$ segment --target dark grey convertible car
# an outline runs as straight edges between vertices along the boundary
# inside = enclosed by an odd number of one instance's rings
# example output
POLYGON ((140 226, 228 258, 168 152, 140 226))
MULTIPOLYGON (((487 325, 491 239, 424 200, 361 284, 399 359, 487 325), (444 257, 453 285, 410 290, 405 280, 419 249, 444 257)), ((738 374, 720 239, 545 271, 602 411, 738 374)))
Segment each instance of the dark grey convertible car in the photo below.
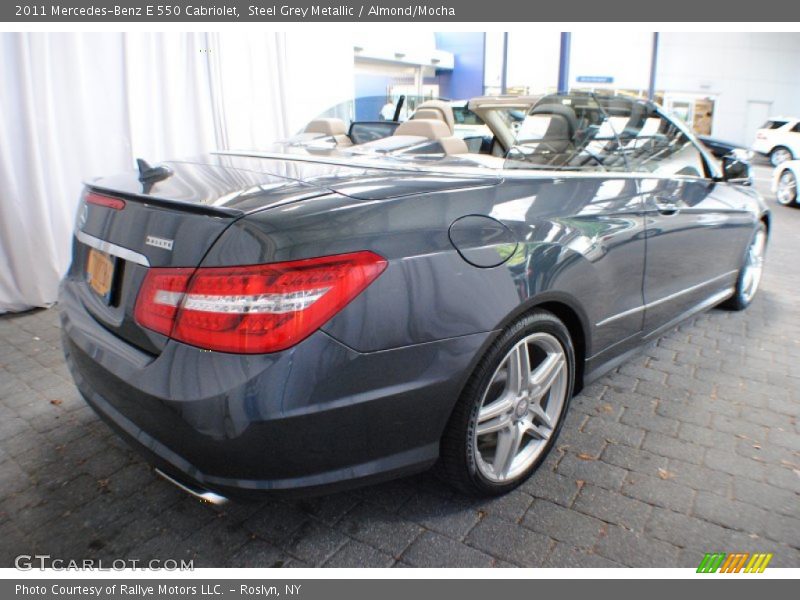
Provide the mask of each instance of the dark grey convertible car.
POLYGON ((748 169, 731 157, 718 162, 688 132, 645 101, 569 93, 538 99, 476 98, 468 106, 491 128, 493 139, 475 154, 455 135, 450 104, 434 100, 417 106, 413 118, 403 123, 327 118, 313 120, 302 134, 266 150, 219 153, 171 162, 88 183, 77 219, 72 266, 63 282, 59 301, 67 360, 80 390, 95 411, 177 484, 214 502, 244 492, 320 490, 396 477, 438 465, 443 476, 464 491, 483 494, 501 494, 524 482, 551 449, 574 393, 642 345, 695 312, 723 303, 734 310, 746 308, 758 288, 770 222, 767 207, 747 183, 748 169), (508 118, 525 103, 523 121, 508 118))

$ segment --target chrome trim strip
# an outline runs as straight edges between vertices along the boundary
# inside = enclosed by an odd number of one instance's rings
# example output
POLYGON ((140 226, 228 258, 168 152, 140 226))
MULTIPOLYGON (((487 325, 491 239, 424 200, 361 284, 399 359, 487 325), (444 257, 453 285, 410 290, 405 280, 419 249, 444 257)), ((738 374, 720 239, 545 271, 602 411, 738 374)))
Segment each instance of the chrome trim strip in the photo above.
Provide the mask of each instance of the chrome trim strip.
POLYGON ((116 256, 125 260, 139 264, 146 267, 150 267, 150 263, 148 259, 145 255, 95 237, 80 230, 76 230, 75 235, 80 242, 103 252, 116 256))
POLYGON ((640 312, 644 310, 646 306, 642 305, 622 312, 611 316, 604 319, 596 323, 595 327, 601 327, 609 323, 640 312))
POLYGON ((717 281, 731 276, 737 274, 738 270, 732 270, 718 276, 685 289, 674 293, 649 303, 644 306, 647 308, 669 301, 682 295, 699 289, 717 281))
POLYGON ((734 270, 725 273, 706 281, 680 291, 674 293, 644 305, 630 309, 604 319, 596 323, 596 327, 601 327, 611 322, 648 309, 663 303, 668 302, 680 296, 697 290, 708 285, 737 273, 738 271, 734 270))
POLYGON ((154 470, 156 474, 185 492, 206 502, 216 505, 223 505, 228 502, 228 498, 219 494, 206 490, 202 491, 188 486, 168 475, 156 467, 154 470))
POLYGON ((712 295, 705 300, 652 331, 644 335, 642 339, 645 342, 659 336, 692 316, 710 308, 736 293, 734 287, 728 287, 712 295))

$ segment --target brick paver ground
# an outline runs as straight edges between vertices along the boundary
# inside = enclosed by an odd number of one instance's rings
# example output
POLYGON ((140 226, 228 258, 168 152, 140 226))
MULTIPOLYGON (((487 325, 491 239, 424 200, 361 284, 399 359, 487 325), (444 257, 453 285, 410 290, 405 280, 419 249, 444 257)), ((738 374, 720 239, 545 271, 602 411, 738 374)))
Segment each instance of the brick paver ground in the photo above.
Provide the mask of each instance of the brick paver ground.
POLYGON ((64 559, 99 558, 194 558, 197 566, 696 566, 705 551, 773 551, 772 566, 800 567, 800 265, 800 210, 775 206, 765 184, 769 169, 758 167, 759 188, 770 197, 775 217, 764 283, 756 302, 744 314, 713 310, 677 328, 574 399, 557 447, 537 474, 517 491, 493 501, 478 501, 458 495, 429 474, 327 497, 211 507, 192 499, 160 479, 99 420, 79 397, 63 364, 54 309, 0 317, 0 566, 11 566, 15 555, 41 553, 64 559))

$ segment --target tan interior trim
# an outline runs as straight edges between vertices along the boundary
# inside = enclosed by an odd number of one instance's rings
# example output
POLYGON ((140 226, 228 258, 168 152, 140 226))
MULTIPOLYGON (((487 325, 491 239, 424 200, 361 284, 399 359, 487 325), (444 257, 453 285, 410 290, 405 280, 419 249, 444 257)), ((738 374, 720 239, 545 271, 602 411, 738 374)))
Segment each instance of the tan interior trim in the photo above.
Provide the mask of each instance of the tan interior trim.
POLYGON ((394 133, 395 136, 414 136, 423 137, 433 140, 438 140, 442 138, 450 137, 450 131, 445 122, 440 120, 428 119, 412 119, 400 124, 396 129, 394 133))
POLYGON ((446 155, 455 155, 468 154, 469 149, 466 143, 463 139, 455 137, 446 137, 438 140, 446 155))
POLYGON ((319 118, 311 121, 306 127, 304 131, 306 133, 319 133, 328 136, 332 136, 347 135, 347 128, 343 120, 335 118, 319 118))
POLYGON ((424 102, 418 106, 417 110, 413 118, 416 119, 435 119, 442 120, 447 126, 449 130, 449 136, 454 134, 455 121, 452 107, 449 103, 439 100, 430 100, 424 102))

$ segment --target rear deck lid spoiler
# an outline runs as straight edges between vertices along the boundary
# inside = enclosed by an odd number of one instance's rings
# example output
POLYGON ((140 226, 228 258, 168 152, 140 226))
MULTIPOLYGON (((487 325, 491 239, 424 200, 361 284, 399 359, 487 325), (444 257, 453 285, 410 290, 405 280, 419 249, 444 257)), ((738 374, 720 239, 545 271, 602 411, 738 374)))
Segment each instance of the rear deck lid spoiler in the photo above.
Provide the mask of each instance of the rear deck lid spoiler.
POLYGON ((141 181, 139 171, 133 170, 114 176, 96 179, 85 184, 92 189, 111 195, 134 199, 145 204, 218 217, 237 218, 249 213, 333 193, 361 200, 378 200, 458 189, 496 185, 501 179, 492 175, 461 174, 416 166, 402 167, 387 159, 387 165, 343 162, 317 157, 252 153, 215 153, 185 160, 169 161, 163 164, 170 174, 157 180, 141 181))

